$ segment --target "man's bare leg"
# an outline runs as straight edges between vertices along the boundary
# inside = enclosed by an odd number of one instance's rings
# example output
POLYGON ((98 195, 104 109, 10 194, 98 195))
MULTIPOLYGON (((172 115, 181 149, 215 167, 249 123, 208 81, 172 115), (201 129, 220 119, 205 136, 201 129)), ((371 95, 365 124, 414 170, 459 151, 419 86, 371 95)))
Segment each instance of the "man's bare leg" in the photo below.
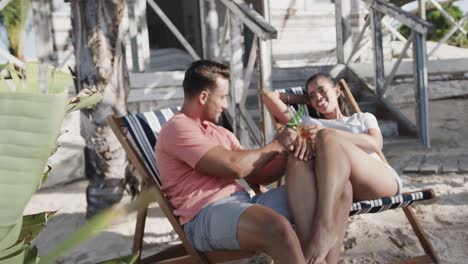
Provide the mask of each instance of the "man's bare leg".
POLYGON ((295 227, 305 258, 307 259, 307 253, 306 255, 307 245, 310 243, 313 231, 313 224, 316 207, 317 193, 316 186, 316 182, 314 174, 314 161, 302 161, 293 157, 292 155, 289 155, 286 168, 286 172, 285 185, 287 189, 289 207, 293 216, 295 227))
POLYGON ((275 263, 284 264, 292 263, 305 264, 305 261, 298 238, 291 225, 288 220, 271 209, 260 205, 255 205, 246 209, 240 217, 238 227, 237 234, 241 249, 260 251, 269 255, 274 259, 275 263))

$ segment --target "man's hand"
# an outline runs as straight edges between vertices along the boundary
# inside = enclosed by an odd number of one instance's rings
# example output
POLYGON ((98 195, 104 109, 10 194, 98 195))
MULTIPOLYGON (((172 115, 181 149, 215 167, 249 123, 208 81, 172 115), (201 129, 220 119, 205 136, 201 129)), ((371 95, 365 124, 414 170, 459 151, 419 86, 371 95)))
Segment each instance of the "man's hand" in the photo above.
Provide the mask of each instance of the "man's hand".
POLYGON ((300 127, 302 128, 300 132, 302 137, 306 139, 309 144, 315 145, 315 139, 318 132, 319 131, 323 129, 324 129, 324 127, 320 125, 308 125, 300 127))
POLYGON ((276 136, 276 140, 282 145, 284 149, 289 151, 293 154, 295 158, 302 160, 310 160, 312 157, 313 150, 310 144, 307 143, 307 139, 300 137, 294 130, 284 127, 276 136))
POLYGON ((285 127, 284 126, 280 132, 276 134, 275 140, 286 150, 293 151, 295 148, 295 144, 294 146, 295 141, 298 137, 297 133, 293 130, 289 128, 285 127))

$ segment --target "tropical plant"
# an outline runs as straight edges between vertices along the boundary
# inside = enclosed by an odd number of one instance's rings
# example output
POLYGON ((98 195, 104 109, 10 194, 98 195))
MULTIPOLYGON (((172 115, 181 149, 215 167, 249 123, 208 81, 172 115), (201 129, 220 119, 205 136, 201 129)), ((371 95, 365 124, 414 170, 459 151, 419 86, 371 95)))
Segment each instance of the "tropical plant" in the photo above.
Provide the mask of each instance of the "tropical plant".
POLYGON ((10 52, 15 56, 21 59, 23 56, 22 52, 23 50, 23 45, 21 37, 27 17, 31 2, 30 0, 13 0, 2 10, 0 10, 0 14, 2 17, 7 30, 10 44, 10 52))
POLYGON ((82 92, 67 101, 68 93, 68 88, 72 83, 73 79, 71 75, 60 70, 34 63, 27 63, 23 69, 18 70, 11 64, 1 66, 0 70, 6 69, 11 77, 11 80, 7 81, 0 72, 0 212, 0 263, 35 263, 37 252, 30 244, 42 229, 53 212, 45 212, 29 216, 23 216, 22 212, 32 196, 46 179, 50 168, 47 164, 47 160, 56 147, 56 142, 65 113, 69 111, 90 107, 100 101, 102 97, 99 93, 91 91, 82 92), (46 80, 45 86, 41 88, 41 79, 46 80))
MULTIPOLYGON (((427 40, 438 42, 449 32, 452 26, 447 20, 441 12, 441 11, 432 6, 428 6, 426 9, 426 20, 434 25, 435 29, 427 33, 427 40)), ((448 39, 447 44, 464 48, 468 48, 468 37, 459 31, 455 33, 448 39)), ((454 1, 448 1, 441 4, 445 11, 457 21, 463 18, 463 13, 461 9, 457 6, 453 5, 454 1)), ((412 30, 405 26, 401 26, 399 30, 402 35, 408 38, 412 30)), ((468 21, 466 21, 462 27, 468 32, 468 21)))
MULTIPOLYGON (((87 223, 64 240, 58 243, 56 247, 41 258, 39 263, 51 263, 61 257, 67 252, 81 243, 95 236, 97 233, 110 226, 121 222, 125 220, 127 216, 137 211, 147 207, 149 203, 154 202, 157 191, 154 189, 150 189, 140 194, 137 199, 134 200, 128 204, 116 204, 110 208, 106 209, 92 217, 87 223)), ((129 264, 136 263, 138 258, 138 254, 133 255, 123 256, 115 259, 98 262, 101 264, 129 264)))

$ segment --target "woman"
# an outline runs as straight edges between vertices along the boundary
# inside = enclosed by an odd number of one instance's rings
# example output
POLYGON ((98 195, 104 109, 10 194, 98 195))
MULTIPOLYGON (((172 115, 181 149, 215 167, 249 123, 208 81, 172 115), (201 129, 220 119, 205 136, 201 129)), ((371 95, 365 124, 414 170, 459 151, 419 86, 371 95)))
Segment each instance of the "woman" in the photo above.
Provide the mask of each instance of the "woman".
POLYGON ((397 194, 401 189, 401 181, 397 173, 385 162, 381 160, 377 153, 382 147, 382 136, 376 119, 371 113, 356 113, 350 116, 345 115, 344 100, 342 93, 336 82, 330 75, 321 73, 309 78, 306 83, 307 95, 289 95, 271 91, 263 93, 263 100, 270 112, 284 124, 294 117, 285 103, 307 103, 314 109, 321 118, 317 119, 307 116, 302 117, 300 136, 313 146, 314 152, 309 152, 307 148, 302 148, 294 153, 295 159, 289 158, 286 174, 286 187, 305 188, 304 175, 314 175, 314 177, 306 177, 316 190, 317 194, 306 201, 299 194, 303 192, 288 193, 288 198, 293 215, 298 217, 295 221, 302 245, 313 245, 313 248, 303 248, 304 255, 313 263, 319 263, 325 261, 329 263, 336 263, 346 228, 349 206, 345 210, 340 202, 351 185, 353 200, 361 200, 374 199, 397 194), (304 218, 304 208, 317 208, 304 218), (315 157, 309 162, 303 162, 311 157, 315 157))

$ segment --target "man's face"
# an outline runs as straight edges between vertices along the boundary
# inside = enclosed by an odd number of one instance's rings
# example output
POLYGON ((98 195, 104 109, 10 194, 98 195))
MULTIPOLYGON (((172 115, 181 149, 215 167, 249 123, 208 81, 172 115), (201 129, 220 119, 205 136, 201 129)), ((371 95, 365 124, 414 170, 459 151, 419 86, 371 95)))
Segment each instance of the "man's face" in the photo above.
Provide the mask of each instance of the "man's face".
POLYGON ((221 77, 217 77, 216 84, 214 88, 206 91, 208 95, 206 101, 204 105, 204 114, 205 118, 204 119, 213 123, 218 123, 220 117, 222 113, 228 106, 228 104, 229 80, 221 77))

